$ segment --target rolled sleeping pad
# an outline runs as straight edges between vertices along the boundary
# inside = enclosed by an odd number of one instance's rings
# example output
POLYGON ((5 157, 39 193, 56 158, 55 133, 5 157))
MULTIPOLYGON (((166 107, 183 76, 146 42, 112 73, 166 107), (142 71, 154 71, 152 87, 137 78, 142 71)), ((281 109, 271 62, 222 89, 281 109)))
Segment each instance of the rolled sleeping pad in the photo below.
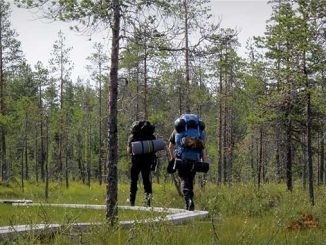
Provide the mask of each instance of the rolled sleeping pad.
POLYGON ((137 141, 131 143, 132 150, 132 154, 134 155, 138 155, 156 152, 162 150, 164 150, 166 145, 165 146, 165 142, 161 139, 157 139, 155 140, 137 141))
POLYGON ((190 171, 207 173, 209 170, 209 165, 207 162, 203 162, 197 161, 198 162, 193 161, 189 161, 180 159, 176 159, 175 162, 175 168, 179 170, 186 170, 190 171))

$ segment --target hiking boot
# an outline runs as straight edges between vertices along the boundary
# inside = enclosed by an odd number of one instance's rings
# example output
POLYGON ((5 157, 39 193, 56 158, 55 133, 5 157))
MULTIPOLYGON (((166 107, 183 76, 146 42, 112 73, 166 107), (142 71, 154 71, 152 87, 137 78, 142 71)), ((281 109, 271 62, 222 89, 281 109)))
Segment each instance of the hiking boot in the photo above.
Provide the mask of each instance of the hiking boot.
POLYGON ((127 200, 127 202, 128 202, 130 206, 135 206, 135 201, 136 195, 134 194, 130 194, 130 196, 127 200))
POLYGON ((145 207, 149 207, 151 206, 151 202, 152 194, 150 193, 145 193, 144 195, 143 206, 145 207))
POLYGON ((186 199, 185 200, 186 204, 185 209, 189 211, 194 211, 195 207, 194 202, 192 198, 188 198, 186 199))
POLYGON ((189 203, 190 201, 189 208, 188 210, 190 211, 194 211, 195 207, 193 199, 190 199, 189 203))

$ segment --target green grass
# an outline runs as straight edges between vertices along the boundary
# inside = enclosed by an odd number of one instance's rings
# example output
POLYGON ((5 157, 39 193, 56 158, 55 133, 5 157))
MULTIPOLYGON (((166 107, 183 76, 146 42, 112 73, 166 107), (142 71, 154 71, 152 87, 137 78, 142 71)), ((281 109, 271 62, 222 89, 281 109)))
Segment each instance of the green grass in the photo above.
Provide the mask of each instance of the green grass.
MULTIPOLYGON (((248 184, 236 184, 229 186, 209 184, 201 191, 196 184, 195 195, 196 209, 209 210, 209 218, 196 220, 183 225, 174 225, 167 223, 144 225, 137 225, 128 230, 118 228, 96 227, 85 233, 64 232, 52 237, 37 238, 33 235, 18 238, 17 243, 23 243, 82 244, 200 244, 326 244, 326 196, 325 187, 316 188, 316 207, 310 207, 307 191, 300 188, 298 183, 292 193, 288 192, 283 184, 265 184, 259 191, 255 186, 248 184), (300 212, 311 214, 318 222, 317 227, 298 230, 290 230, 286 228, 289 223, 300 219, 300 212)), ((11 207, 7 205, 0 205, 0 219, 1 225, 7 224, 5 220, 11 220, 15 223, 38 222, 46 219, 65 224, 76 222, 94 222, 104 220, 104 210, 88 210, 60 208, 35 208, 11 207), (25 215, 17 215, 17 213, 25 213, 25 215)), ((79 183, 72 183, 67 191, 62 184, 52 183, 49 202, 62 203, 82 203, 105 204, 105 187, 94 183, 90 188, 79 183)), ((18 185, 12 184, 8 187, 0 185, 0 199, 11 198, 22 198, 31 199, 35 202, 44 202, 43 193, 43 184, 28 183, 23 194, 18 185)), ((177 193, 173 185, 169 183, 154 184, 153 206, 183 208, 183 202, 177 193)), ((119 219, 142 219, 147 214, 119 210, 119 219)), ((125 205, 130 187, 126 184, 119 184, 119 205, 125 205)), ((142 200, 141 185, 137 200, 139 206, 142 200)))
MULTIPOLYGON (((92 223, 99 222, 105 222, 105 210, 97 210, 78 208, 48 207, 50 206, 13 206, 6 204, 0 204, 0 226, 16 225, 25 224, 37 224, 41 223, 52 224, 54 223, 59 224, 72 224, 80 222, 88 222, 92 223)), ((154 212, 146 212, 127 210, 119 210, 119 220, 141 220, 147 218, 151 218, 156 217, 162 215, 154 212)))

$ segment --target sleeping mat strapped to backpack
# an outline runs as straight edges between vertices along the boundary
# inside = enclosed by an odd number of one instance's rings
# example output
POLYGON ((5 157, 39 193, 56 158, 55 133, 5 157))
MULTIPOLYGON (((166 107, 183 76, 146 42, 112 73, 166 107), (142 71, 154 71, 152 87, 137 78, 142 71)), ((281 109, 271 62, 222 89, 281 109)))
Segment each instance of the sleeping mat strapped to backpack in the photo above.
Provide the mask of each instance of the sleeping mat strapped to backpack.
POLYGON ((165 149, 165 142, 161 139, 155 139, 154 133, 155 129, 155 126, 150 123, 151 122, 144 120, 146 121, 135 121, 132 126, 131 128, 131 132, 133 136, 134 140, 131 144, 132 154, 135 155, 140 155, 152 153, 165 149))

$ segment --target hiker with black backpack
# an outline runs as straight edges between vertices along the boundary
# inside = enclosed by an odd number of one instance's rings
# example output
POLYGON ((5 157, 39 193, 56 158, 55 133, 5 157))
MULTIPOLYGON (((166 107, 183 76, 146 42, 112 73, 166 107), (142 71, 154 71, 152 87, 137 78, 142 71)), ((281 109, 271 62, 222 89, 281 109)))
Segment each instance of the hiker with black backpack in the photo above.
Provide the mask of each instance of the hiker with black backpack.
POLYGON ((182 182, 182 189, 185 202, 185 209, 192 211, 195 207, 194 202, 194 193, 193 189, 196 172, 206 172, 210 169, 208 163, 204 162, 205 158, 204 154, 205 128, 204 122, 195 114, 184 114, 174 122, 174 129, 169 139, 169 145, 170 161, 167 169, 168 173, 173 173, 177 170, 182 182))
POLYGON ((134 206, 136 197, 137 189, 137 185, 139 174, 141 173, 143 182, 144 190, 144 200, 143 205, 147 207, 151 206, 152 189, 152 185, 151 178, 150 174, 151 170, 155 169, 156 161, 156 157, 155 152, 165 148, 165 144, 163 140, 156 139, 155 135, 154 137, 155 126, 148 121, 137 121, 132 124, 131 133, 128 139, 127 153, 131 155, 131 178, 130 193, 129 202, 131 206, 134 206))

